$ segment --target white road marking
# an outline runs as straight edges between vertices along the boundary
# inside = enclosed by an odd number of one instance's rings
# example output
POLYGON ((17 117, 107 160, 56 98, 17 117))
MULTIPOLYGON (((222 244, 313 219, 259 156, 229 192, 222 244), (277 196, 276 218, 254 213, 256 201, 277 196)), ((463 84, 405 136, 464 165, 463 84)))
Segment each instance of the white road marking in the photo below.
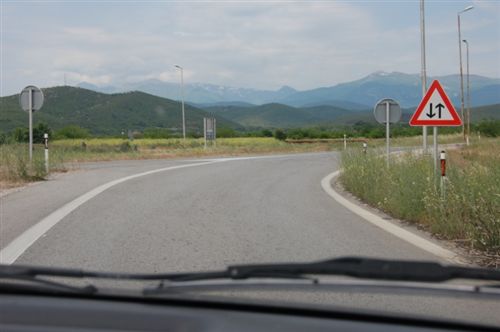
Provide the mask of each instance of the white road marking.
MULTIPOLYGON (((41 237, 45 235, 49 230, 64 218, 79 207, 106 190, 121 183, 137 178, 161 172, 178 169, 205 165, 222 162, 244 160, 249 160, 292 157, 302 156, 299 154, 284 154, 282 155, 258 156, 225 158, 203 159, 203 162, 167 167, 144 172, 128 176, 114 180, 99 186, 80 196, 56 210, 25 231, 11 242, 7 246, 0 250, 0 264, 11 264, 17 260, 23 253, 41 237)), ((191 161, 200 161, 198 160, 188 160, 191 161)))
POLYGON ((34 243, 60 221, 80 206, 101 193, 110 188, 121 183, 137 178, 161 172, 178 169, 205 165, 220 162, 226 160, 213 160, 204 162, 198 163, 180 165, 157 169, 136 174, 124 177, 111 181, 99 186, 80 196, 56 210, 21 234, 4 248, 0 252, 0 264, 11 264, 19 257, 34 243))
POLYGON ((332 179, 340 174, 340 171, 336 171, 329 174, 321 180, 321 185, 325 192, 342 205, 354 213, 371 223, 385 231, 409 243, 434 255, 441 258, 454 263, 464 263, 457 254, 415 234, 388 221, 351 202, 342 196, 332 188, 331 183, 332 179))

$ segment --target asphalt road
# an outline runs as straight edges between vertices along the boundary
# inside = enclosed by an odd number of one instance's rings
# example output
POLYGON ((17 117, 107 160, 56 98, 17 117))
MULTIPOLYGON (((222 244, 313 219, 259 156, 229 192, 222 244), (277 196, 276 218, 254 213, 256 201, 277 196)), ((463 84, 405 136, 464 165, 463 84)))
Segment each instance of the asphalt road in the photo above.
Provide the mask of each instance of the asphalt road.
MULTIPOLYGON (((338 168, 338 153, 316 153, 233 160, 223 160, 192 167, 168 170, 136 178, 117 184, 87 201, 65 217, 25 251, 14 263, 86 268, 90 269, 135 272, 166 272, 220 269, 229 264, 317 260, 347 255, 424 260, 438 260, 434 256, 374 226, 337 203, 323 191, 320 185, 321 179, 338 168)), ((79 171, 66 174, 55 179, 6 196, 2 198, 0 249, 49 213, 100 184, 129 175, 170 166, 199 163, 198 159, 182 161, 134 161, 88 164, 79 171)), ((469 303, 454 300, 451 306, 436 300, 426 299, 424 305, 411 301, 376 300, 369 295, 353 300, 350 294, 340 296, 342 304, 353 304, 400 311, 404 305, 409 311, 426 314, 439 312, 440 316, 480 318, 500 323, 495 314, 499 304, 485 302, 478 305, 478 313, 471 312, 469 303)), ((328 303, 332 299, 321 294, 307 297, 312 302, 328 303)))

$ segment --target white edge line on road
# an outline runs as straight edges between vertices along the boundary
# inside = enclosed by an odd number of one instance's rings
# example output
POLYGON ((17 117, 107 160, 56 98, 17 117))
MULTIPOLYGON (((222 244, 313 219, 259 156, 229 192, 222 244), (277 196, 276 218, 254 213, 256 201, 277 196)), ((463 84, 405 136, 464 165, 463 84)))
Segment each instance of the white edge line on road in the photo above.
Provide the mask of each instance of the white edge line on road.
POLYGON ((340 171, 336 171, 329 174, 321 180, 321 186, 326 193, 339 203, 351 211, 374 225, 391 234, 417 247, 443 259, 455 263, 463 263, 457 254, 411 232, 388 221, 349 201, 333 189, 331 185, 331 181, 340 174, 340 171))
POLYGON ((56 210, 28 229, 16 238, 0 251, 0 264, 12 264, 18 258, 34 243, 43 235, 65 217, 80 206, 101 193, 110 188, 121 183, 137 178, 161 172, 178 169, 206 165, 226 161, 228 160, 213 160, 204 162, 180 165, 157 169, 136 174, 120 178, 106 183, 95 188, 80 196, 56 210))
MULTIPOLYGON (((17 260, 23 253, 41 237, 60 221, 80 206, 101 193, 110 188, 121 183, 137 178, 161 172, 178 169, 206 165, 216 163, 231 161, 263 159, 276 158, 293 157, 301 154, 285 154, 283 155, 257 156, 245 157, 238 157, 203 159, 203 162, 179 165, 156 169, 120 178, 106 183, 91 190, 59 208, 25 231, 11 242, 7 246, 0 250, 0 264, 11 264, 17 260)), ((197 160, 189 160, 189 162, 197 160)))

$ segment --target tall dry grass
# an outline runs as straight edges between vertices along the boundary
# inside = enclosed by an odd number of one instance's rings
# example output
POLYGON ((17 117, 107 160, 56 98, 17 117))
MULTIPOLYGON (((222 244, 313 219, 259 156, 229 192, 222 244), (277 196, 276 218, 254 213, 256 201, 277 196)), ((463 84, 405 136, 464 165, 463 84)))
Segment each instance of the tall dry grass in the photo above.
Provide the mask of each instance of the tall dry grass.
POLYGON ((385 158, 380 156, 380 151, 369 151, 366 155, 360 149, 352 149, 342 153, 342 171, 341 180, 346 189, 370 204, 379 208, 398 218, 421 224, 434 233, 444 238, 463 242, 473 248, 489 251, 496 255, 500 253, 500 139, 483 140, 460 150, 448 151, 447 174, 445 185, 445 196, 442 195, 439 176, 435 174, 431 157, 407 153, 393 160, 387 168, 385 158))

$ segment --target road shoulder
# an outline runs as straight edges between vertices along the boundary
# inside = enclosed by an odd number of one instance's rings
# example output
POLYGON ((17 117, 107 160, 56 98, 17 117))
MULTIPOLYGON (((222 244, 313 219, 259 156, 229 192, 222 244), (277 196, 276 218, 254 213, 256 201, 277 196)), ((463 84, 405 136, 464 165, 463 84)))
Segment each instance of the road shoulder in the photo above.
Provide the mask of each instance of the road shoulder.
POLYGON ((453 242, 440 239, 416 224, 395 218, 367 204, 344 189, 338 178, 339 171, 330 174, 323 179, 322 184, 326 192, 334 199, 345 207, 358 215, 367 221, 410 243, 435 255, 450 263, 472 265, 476 264, 467 254, 463 249, 459 247, 453 242))

